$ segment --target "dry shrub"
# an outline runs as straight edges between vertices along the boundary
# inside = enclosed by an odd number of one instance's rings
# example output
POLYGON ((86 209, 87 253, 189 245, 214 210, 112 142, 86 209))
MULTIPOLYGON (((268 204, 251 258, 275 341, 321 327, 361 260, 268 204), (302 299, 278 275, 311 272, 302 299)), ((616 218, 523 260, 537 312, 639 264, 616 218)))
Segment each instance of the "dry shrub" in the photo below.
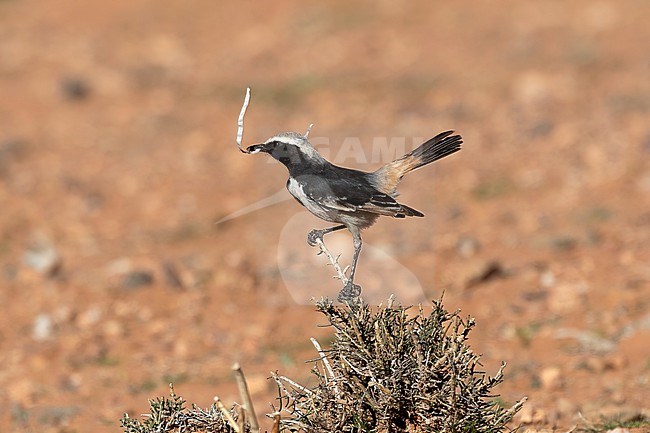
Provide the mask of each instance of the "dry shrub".
POLYGON ((404 307, 380 306, 375 313, 367 304, 357 304, 338 307, 326 300, 317 304, 319 311, 324 314, 335 331, 332 347, 318 360, 313 371, 320 381, 315 388, 309 389, 275 377, 282 390, 289 416, 283 417, 283 425, 291 431, 322 432, 501 432, 523 404, 523 400, 508 409, 502 408, 494 397, 493 388, 503 380, 504 363, 492 378, 482 371, 478 356, 465 344, 474 323, 472 318, 462 319, 457 312, 451 313, 445 310, 441 301, 436 301, 430 314, 426 315, 421 307, 412 317, 404 307))
MULTIPOLYGON (((441 301, 435 301, 431 312, 427 315, 421 307, 415 311, 389 303, 374 310, 366 304, 354 303, 339 307, 326 300, 317 303, 317 308, 327 319, 334 332, 331 348, 324 350, 313 340, 321 356, 315 362, 314 373, 319 383, 309 389, 284 376, 272 375, 280 391, 279 405, 270 416, 275 419, 273 431, 318 433, 341 432, 402 432, 483 433, 502 432, 523 404, 524 398, 509 409, 500 405, 492 389, 503 381, 504 363, 492 378, 481 370, 480 358, 465 344, 475 321, 470 318, 462 319, 458 313, 445 311, 441 301)), ((175 395, 172 388, 171 398, 150 399, 151 413, 143 422, 126 416, 121 420, 125 433, 188 432, 230 433, 238 430, 244 432, 252 431, 241 406, 234 406, 229 411, 214 404, 206 410, 195 407, 185 408, 183 399, 175 395)))
MULTIPOLYGON (((173 388, 170 384, 170 397, 160 397, 149 401, 151 414, 145 415, 145 421, 131 418, 126 413, 121 420, 121 426, 125 433, 169 433, 173 432, 186 433, 202 432, 217 433, 235 433, 234 429, 230 427, 222 412, 218 409, 216 403, 211 405, 209 409, 202 409, 193 404, 189 409, 185 407, 186 401, 175 393, 173 388)), ((234 408, 229 411, 235 420, 238 416, 237 412, 234 408)))

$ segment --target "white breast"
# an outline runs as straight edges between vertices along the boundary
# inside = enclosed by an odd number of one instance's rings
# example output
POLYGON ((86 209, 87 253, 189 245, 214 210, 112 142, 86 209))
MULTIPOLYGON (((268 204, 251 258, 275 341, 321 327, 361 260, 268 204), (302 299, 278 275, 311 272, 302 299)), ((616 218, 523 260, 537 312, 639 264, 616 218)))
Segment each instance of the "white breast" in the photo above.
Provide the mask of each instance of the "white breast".
POLYGON ((290 177, 287 185, 287 189, 291 194, 294 197, 314 215, 324 220, 328 221, 337 222, 338 220, 337 216, 339 212, 329 208, 322 206, 318 203, 310 198, 305 192, 301 184, 292 177, 290 177))

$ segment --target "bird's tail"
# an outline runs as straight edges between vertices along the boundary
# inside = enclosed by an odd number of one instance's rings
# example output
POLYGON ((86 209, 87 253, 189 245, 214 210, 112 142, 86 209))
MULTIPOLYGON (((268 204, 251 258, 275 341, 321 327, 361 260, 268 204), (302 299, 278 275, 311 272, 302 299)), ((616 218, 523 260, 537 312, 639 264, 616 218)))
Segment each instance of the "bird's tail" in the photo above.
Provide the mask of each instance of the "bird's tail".
POLYGON ((394 161, 385 165, 373 173, 373 180, 376 187, 386 194, 395 195, 396 188, 403 176, 409 172, 459 151, 462 143, 462 139, 460 135, 451 135, 454 131, 447 131, 439 134, 427 141, 417 148, 409 153, 394 161))

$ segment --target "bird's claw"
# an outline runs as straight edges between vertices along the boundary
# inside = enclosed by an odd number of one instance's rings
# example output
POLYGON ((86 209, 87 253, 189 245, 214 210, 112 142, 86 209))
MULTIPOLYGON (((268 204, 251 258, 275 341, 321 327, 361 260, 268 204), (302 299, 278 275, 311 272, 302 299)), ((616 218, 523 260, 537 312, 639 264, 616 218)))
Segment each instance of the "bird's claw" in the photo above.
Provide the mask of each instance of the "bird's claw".
POLYGON ((344 303, 353 301, 357 299, 361 293, 361 286, 353 283, 350 279, 348 281, 340 292, 337 298, 339 302, 344 303))
POLYGON ((307 242, 310 246, 314 247, 317 246, 317 242, 318 240, 323 241, 323 232, 324 231, 315 229, 311 231, 310 231, 307 237, 307 242))

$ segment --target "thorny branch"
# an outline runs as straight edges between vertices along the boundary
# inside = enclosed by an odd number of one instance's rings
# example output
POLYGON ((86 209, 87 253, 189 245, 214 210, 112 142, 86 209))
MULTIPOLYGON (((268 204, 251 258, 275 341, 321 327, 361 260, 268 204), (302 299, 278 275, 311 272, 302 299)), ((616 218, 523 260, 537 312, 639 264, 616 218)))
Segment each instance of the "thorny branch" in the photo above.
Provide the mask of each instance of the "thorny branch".
POLYGON ((333 386, 335 394, 338 398, 339 392, 338 386, 336 384, 336 377, 325 352, 321 347, 319 343, 314 337, 310 338, 312 343, 316 349, 321 358, 320 359, 327 373, 325 376, 326 382, 330 380, 333 382, 333 386), (326 375, 329 374, 329 377, 326 375))
POLYGON ((322 239, 319 238, 315 241, 318 246, 320 250, 319 254, 322 253, 326 256, 328 260, 335 270, 337 274, 336 278, 340 279, 345 286, 348 282, 348 279, 345 274, 345 270, 341 268, 338 262, 338 257, 334 257, 325 245, 322 239))

